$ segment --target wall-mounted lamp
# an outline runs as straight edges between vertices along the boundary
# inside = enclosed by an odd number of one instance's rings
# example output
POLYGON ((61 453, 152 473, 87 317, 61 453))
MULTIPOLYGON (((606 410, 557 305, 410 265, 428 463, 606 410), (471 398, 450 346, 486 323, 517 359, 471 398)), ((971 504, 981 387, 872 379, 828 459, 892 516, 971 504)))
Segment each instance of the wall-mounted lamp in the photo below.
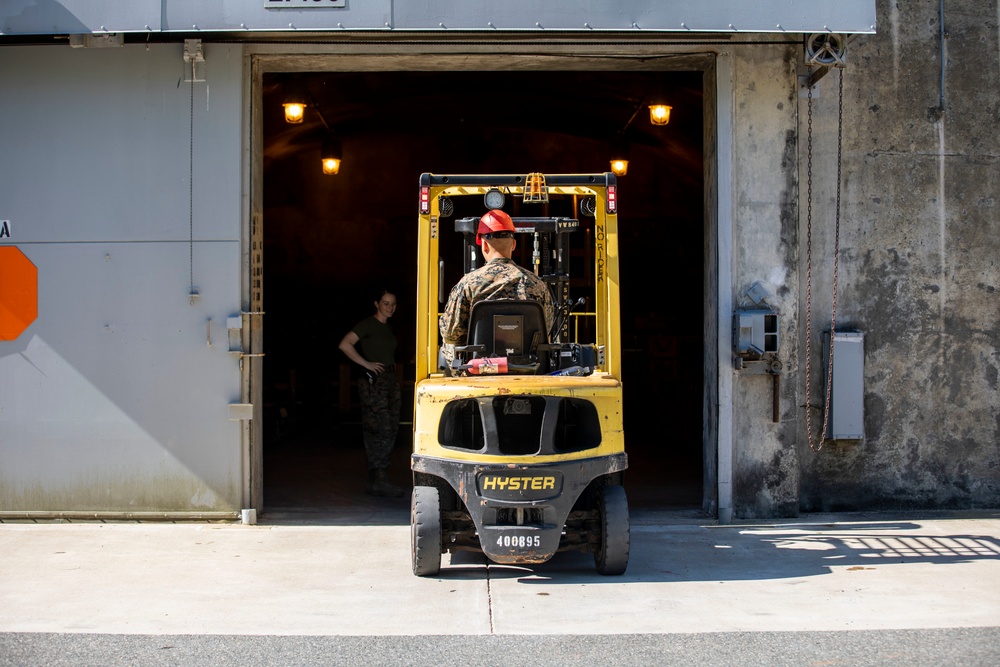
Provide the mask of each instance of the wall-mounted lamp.
POLYGON ((340 141, 331 136, 327 136, 322 143, 321 150, 321 157, 323 173, 327 175, 334 175, 338 174, 342 161, 342 146, 340 141))
POLYGON ((618 176, 623 176, 627 173, 630 155, 629 143, 620 135, 611 142, 610 158, 610 167, 612 172, 618 176))
POLYGON ((657 83, 653 87, 646 99, 649 111, 651 124, 655 126, 667 125, 670 119, 670 115, 672 107, 668 105, 669 96, 665 92, 664 87, 661 83, 657 83))
POLYGON ((288 81, 285 87, 287 94, 283 102, 285 121, 291 124, 298 124, 303 122, 305 109, 309 104, 310 97, 307 89, 303 81, 298 78, 293 78, 288 81))
POLYGON ((650 119, 651 124, 660 126, 669 124, 670 114, 672 107, 661 103, 654 103, 649 105, 650 119))
POLYGON ((672 107, 665 103, 667 97, 658 86, 653 92, 645 94, 635 107, 632 114, 624 125, 618 132, 619 136, 623 135, 635 119, 639 114, 644 104, 648 106, 651 124, 657 126, 667 125, 670 119, 670 115, 672 107))
POLYGON ((288 96, 283 103, 285 120, 288 124, 298 124, 303 122, 305 108, 308 104, 303 97, 293 93, 288 96))

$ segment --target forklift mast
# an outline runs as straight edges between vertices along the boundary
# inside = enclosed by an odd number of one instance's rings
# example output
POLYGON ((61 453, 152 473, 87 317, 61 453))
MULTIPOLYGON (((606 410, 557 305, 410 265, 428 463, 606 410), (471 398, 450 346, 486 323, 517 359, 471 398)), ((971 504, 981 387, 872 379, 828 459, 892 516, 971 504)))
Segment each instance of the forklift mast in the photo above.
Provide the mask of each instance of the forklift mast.
POLYGON ((559 209, 561 216, 511 215, 521 247, 531 247, 531 269, 546 281, 553 295, 560 321, 554 335, 561 340, 593 344, 603 350, 602 366, 594 370, 620 379, 619 279, 617 216, 618 211, 616 175, 610 172, 593 174, 453 175, 422 174, 419 183, 419 197, 416 381, 440 374, 438 316, 451 286, 444 284, 444 266, 460 258, 441 256, 441 235, 458 232, 462 237, 461 266, 463 274, 476 269, 482 261, 475 239, 479 216, 463 217, 447 223, 455 209, 455 199, 478 195, 477 213, 504 206, 511 199, 515 208, 559 209), (578 215, 593 218, 592 228, 588 224, 583 242, 588 246, 584 254, 592 263, 581 277, 571 277, 571 236, 580 234, 578 215), (593 340, 576 341, 576 327, 570 326, 570 311, 582 304, 588 310, 572 314, 574 318, 589 317, 593 319, 593 340))

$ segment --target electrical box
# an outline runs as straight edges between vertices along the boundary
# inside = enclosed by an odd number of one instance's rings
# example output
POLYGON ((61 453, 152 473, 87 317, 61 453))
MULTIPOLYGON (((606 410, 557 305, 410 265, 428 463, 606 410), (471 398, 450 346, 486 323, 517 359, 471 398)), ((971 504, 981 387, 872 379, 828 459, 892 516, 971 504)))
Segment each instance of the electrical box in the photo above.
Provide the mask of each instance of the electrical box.
POLYGON ((749 310, 741 309, 734 312, 734 351, 737 356, 749 359, 759 359, 766 353, 776 353, 778 349, 778 316, 773 310, 749 310))
POLYGON ((832 373, 832 380, 828 424, 826 438, 836 440, 864 440, 864 333, 855 331, 833 333, 833 359, 832 372, 829 361, 830 349, 830 332, 824 333, 824 368, 827 374, 832 373))
POLYGON ((783 363, 778 359, 779 337, 778 313, 766 302, 770 295, 758 281, 752 285, 744 294, 741 300, 752 302, 755 307, 741 307, 733 312, 733 346, 735 370, 745 375, 770 375, 772 382, 772 421, 777 424, 780 420, 780 376, 783 363))

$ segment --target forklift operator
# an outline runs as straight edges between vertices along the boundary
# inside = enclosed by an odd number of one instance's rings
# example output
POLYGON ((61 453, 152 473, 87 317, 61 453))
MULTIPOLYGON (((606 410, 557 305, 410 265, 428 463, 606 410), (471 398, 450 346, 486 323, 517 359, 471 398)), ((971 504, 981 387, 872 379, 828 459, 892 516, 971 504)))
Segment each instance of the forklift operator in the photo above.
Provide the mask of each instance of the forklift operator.
POLYGON ((514 223, 508 214, 500 210, 490 210, 480 219, 475 242, 481 246, 486 263, 481 267, 465 275, 451 291, 445 308, 439 319, 439 330, 444 344, 442 352, 448 364, 454 360, 454 345, 465 345, 468 333, 470 312, 474 303, 484 300, 513 299, 538 301, 543 307, 547 330, 551 330, 555 317, 555 304, 550 290, 542 278, 516 264, 511 257, 516 244, 514 223))

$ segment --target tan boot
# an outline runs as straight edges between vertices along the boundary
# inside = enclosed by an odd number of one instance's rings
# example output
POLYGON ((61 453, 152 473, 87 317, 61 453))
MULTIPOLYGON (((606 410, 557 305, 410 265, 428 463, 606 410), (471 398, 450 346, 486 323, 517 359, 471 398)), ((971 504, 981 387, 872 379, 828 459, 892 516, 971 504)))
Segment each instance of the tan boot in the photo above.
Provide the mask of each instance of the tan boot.
POLYGON ((385 470, 381 469, 369 471, 369 480, 366 486, 366 494, 382 497, 400 497, 404 495, 404 490, 388 481, 385 470))

